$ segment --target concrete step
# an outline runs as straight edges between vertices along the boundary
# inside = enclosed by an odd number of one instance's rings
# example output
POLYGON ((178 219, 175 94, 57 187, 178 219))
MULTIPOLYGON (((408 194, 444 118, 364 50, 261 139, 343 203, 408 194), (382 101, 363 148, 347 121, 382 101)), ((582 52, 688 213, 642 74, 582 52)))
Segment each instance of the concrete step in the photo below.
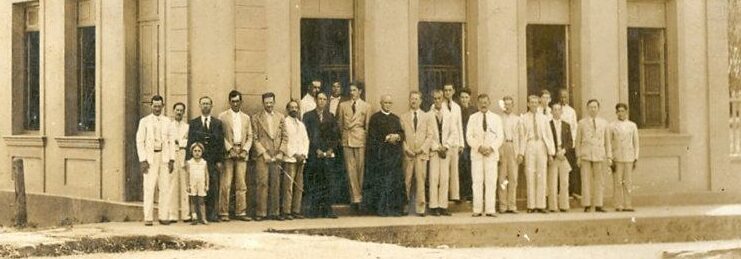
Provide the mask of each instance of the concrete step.
POLYGON ((615 244, 728 240, 741 238, 741 204, 700 209, 691 207, 677 207, 668 209, 642 208, 632 213, 623 212, 593 213, 573 212, 569 213, 501 215, 495 218, 483 217, 473 218, 467 213, 460 213, 450 217, 414 217, 384 218, 388 221, 402 223, 389 223, 363 226, 298 229, 285 229, 277 232, 316 235, 328 235, 369 242, 392 243, 410 247, 436 247, 443 246, 460 248, 471 247, 526 246, 568 246, 615 244))

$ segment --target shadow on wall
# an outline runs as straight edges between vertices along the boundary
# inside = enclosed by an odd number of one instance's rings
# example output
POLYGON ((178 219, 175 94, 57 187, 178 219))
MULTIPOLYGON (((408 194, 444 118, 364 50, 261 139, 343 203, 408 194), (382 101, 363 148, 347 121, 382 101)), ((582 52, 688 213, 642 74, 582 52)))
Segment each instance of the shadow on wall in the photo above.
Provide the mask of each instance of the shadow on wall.
MULTIPOLYGON (((70 197, 58 196, 43 194, 33 194, 29 193, 27 196, 28 227, 41 227, 64 226, 86 223, 138 221, 142 220, 142 209, 141 205, 113 202, 107 202, 99 200, 92 200, 70 197)), ((0 191, 0 203, 6 206, 0 209, 0 225, 5 226, 12 226, 15 222, 15 193, 11 191, 0 191)))

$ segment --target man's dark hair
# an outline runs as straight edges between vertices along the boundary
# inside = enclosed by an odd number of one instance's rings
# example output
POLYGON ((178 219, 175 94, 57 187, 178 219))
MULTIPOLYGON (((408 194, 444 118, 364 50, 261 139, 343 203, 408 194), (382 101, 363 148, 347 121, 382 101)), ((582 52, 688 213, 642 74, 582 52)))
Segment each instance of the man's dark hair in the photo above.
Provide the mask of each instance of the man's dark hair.
POLYGON ((464 93, 469 94, 467 95, 471 96, 471 92, 468 88, 464 88, 459 91, 459 96, 464 93))
POLYGON ((591 99, 587 101, 587 105, 589 105, 594 102, 595 103, 599 106, 598 107, 600 106, 600 102, 596 99, 591 99))
POLYGON ((202 100, 207 99, 213 104, 213 102, 211 98, 207 96, 202 96, 204 97, 199 98, 199 102, 200 104, 202 100))
POLYGON ((173 109, 174 109, 178 106, 182 106, 184 111, 185 109, 186 111, 186 106, 185 104, 181 102, 178 102, 173 105, 173 109))
POLYGON ((164 100, 162 96, 158 95, 153 95, 155 96, 152 96, 151 100, 152 102, 159 101, 163 102, 164 104, 164 100))
POLYGON ((508 95, 509 96, 504 96, 502 99, 502 101, 508 101, 506 100, 514 101, 513 97, 508 95))
POLYGON ((364 83, 362 81, 356 80, 357 81, 352 81, 349 85, 350 87, 354 86, 359 90, 362 92, 363 90, 364 92, 364 83))
POLYGON ((627 112, 628 108, 628 105, 624 103, 617 103, 615 107, 616 110, 619 110, 619 108, 624 108, 627 112))
POLYGON ((296 103, 298 107, 299 105, 300 107, 299 101, 293 98, 291 98, 287 103, 285 108, 287 111, 291 103, 296 103))
POLYGON ((541 90, 540 96, 543 97, 541 96, 548 94, 546 95, 552 96, 549 90, 548 89, 545 89, 541 90))
POLYGON ((231 102, 231 99, 237 96, 239 96, 241 102, 242 98, 242 94, 238 91, 236 90, 232 90, 232 92, 231 90, 228 96, 228 98, 231 102))
POLYGON ((479 100, 483 99, 487 99, 489 98, 488 94, 482 93, 483 94, 479 94, 477 98, 479 100))
POLYGON ((270 98, 271 98, 275 99, 275 94, 272 92, 269 92, 262 94, 262 99, 264 103, 265 99, 270 98))

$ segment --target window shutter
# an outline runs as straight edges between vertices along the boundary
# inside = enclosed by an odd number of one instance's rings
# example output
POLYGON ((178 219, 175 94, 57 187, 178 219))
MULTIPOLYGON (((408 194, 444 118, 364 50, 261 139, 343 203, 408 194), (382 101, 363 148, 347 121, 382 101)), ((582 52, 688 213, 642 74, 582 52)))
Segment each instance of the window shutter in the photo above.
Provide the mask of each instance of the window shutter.
POLYGON ((641 33, 640 42, 640 84, 642 124, 649 128, 656 128, 667 126, 666 102, 666 84, 664 35, 662 30, 648 30, 641 33))

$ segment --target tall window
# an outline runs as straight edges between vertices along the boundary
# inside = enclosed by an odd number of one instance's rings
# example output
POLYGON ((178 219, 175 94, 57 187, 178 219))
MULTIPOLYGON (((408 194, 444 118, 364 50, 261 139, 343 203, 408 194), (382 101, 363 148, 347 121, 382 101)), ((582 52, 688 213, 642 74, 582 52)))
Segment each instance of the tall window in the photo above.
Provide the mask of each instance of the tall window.
POLYGON ((542 90, 549 90, 552 96, 553 101, 559 100, 559 90, 569 86, 568 69, 568 55, 567 26, 561 25, 528 25, 526 30, 527 40, 526 53, 527 51, 527 72, 528 80, 527 82, 529 95, 540 95, 542 90))
POLYGON ((75 48, 74 56, 76 63, 76 70, 69 71, 76 74, 76 81, 75 85, 71 85, 67 92, 68 112, 71 116, 68 122, 68 129, 74 134, 75 132, 83 134, 96 131, 96 19, 96 0, 77 0, 77 15, 76 19, 77 23, 77 29, 74 34, 77 34, 69 40, 76 43, 75 48))
POLYGON ((464 41, 464 24, 460 23, 436 22, 420 22, 418 25, 418 51, 419 87, 422 94, 422 108, 426 110, 431 106, 433 102, 432 98, 434 89, 440 88, 449 83, 453 85, 458 93, 460 89, 465 87, 464 71, 463 67, 464 61, 463 51, 464 41))
POLYGON ((80 131, 94 131, 96 126, 95 93, 95 89, 96 53, 95 26, 88 26, 78 28, 79 55, 78 60, 78 67, 79 71, 78 78, 78 114, 77 129, 80 131))
POLYGON ((23 94, 24 98, 23 104, 24 124, 24 129, 34 131, 39 130, 40 124, 40 106, 39 102, 40 94, 39 68, 40 52, 40 36, 38 24, 38 5, 27 6, 25 14, 26 26, 24 46, 25 44, 24 75, 24 90, 23 94))
POLYGON ((310 84, 313 80, 319 79, 323 82, 322 87, 324 92, 329 92, 332 83, 336 81, 340 82, 343 87, 343 94, 349 94, 349 83, 352 78, 351 63, 351 20, 343 19, 301 19, 301 26, 301 96, 305 95, 307 91, 306 86, 310 84))
POLYGON ((631 119, 637 123, 639 128, 667 128, 669 123, 667 104, 665 41, 663 29, 635 28, 629 28, 628 33, 629 93, 630 115, 631 119))

